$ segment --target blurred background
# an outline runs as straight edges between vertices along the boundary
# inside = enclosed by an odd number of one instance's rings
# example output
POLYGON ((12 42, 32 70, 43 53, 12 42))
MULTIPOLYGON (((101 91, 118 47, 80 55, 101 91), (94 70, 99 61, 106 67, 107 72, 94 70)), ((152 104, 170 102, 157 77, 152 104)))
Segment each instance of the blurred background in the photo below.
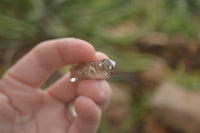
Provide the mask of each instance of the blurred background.
MULTIPOLYGON (((104 113, 98 133, 200 133, 200 74, 200 14, 200 0, 14 0, 1 0, 0 5, 0 76, 4 73, 6 69, 12 65, 22 56, 26 53, 38 43, 45 40, 66 37, 73 37, 80 38, 89 42, 94 46, 97 51, 101 51, 105 53, 117 62, 118 68, 117 74, 108 80, 113 88, 113 94, 110 106, 104 113)), ((49 85, 69 69, 64 67, 62 70, 55 72, 51 78, 45 83, 44 87, 49 85)))

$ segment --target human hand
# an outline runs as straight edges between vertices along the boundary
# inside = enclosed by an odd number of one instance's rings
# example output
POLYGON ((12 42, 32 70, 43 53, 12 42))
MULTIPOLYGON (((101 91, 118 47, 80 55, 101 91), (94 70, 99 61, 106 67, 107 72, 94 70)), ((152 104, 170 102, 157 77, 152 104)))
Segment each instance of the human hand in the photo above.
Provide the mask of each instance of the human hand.
POLYGON ((92 46, 86 42, 78 39, 68 38, 66 39, 60 39, 44 42, 38 45, 26 55, 10 69, 6 72, 0 81, 0 132, 3 133, 95 133, 98 128, 102 112, 106 107, 108 105, 111 93, 111 89, 105 80, 82 80, 76 85, 69 80, 71 74, 67 74, 45 90, 38 89, 55 70, 67 65, 85 61, 90 61, 100 59, 107 58, 104 54, 96 52, 92 46), (72 116, 68 111, 68 107, 71 102, 74 102, 74 104, 77 115, 72 121, 72 116))

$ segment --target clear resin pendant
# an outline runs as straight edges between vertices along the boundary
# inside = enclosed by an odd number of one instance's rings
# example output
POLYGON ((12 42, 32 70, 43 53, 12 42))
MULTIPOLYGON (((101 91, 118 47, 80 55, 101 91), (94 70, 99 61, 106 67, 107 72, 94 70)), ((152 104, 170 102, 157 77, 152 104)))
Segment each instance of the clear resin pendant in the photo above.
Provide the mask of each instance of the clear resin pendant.
POLYGON ((116 62, 109 59, 104 59, 100 60, 94 61, 82 63, 72 66, 71 70, 70 68, 71 77, 70 81, 73 82, 84 79, 104 79, 108 78, 113 75, 116 71, 116 62))

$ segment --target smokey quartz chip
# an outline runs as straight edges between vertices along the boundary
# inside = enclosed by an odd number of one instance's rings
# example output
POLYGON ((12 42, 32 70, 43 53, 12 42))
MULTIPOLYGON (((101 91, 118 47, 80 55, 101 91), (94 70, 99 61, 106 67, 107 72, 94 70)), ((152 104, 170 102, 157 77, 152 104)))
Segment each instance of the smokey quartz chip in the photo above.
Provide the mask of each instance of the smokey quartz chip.
POLYGON ((78 81, 76 80, 89 79, 104 79, 108 78, 113 75, 116 71, 116 62, 112 60, 108 59, 101 59, 103 60, 99 60, 88 62, 82 63, 72 66, 71 70, 70 68, 71 77, 70 81, 73 82, 78 81))

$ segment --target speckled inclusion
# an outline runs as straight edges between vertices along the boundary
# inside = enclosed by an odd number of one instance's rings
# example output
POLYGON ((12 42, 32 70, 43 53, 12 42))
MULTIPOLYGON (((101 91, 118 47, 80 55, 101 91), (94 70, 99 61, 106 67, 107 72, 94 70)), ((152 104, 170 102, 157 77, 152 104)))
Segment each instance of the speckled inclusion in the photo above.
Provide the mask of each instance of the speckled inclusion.
POLYGON ((112 60, 108 59, 104 59, 100 60, 94 61, 82 63, 72 66, 71 70, 70 68, 71 77, 70 81, 73 82, 78 81, 76 80, 89 79, 104 79, 108 78, 113 75, 116 71, 116 62, 112 60))

